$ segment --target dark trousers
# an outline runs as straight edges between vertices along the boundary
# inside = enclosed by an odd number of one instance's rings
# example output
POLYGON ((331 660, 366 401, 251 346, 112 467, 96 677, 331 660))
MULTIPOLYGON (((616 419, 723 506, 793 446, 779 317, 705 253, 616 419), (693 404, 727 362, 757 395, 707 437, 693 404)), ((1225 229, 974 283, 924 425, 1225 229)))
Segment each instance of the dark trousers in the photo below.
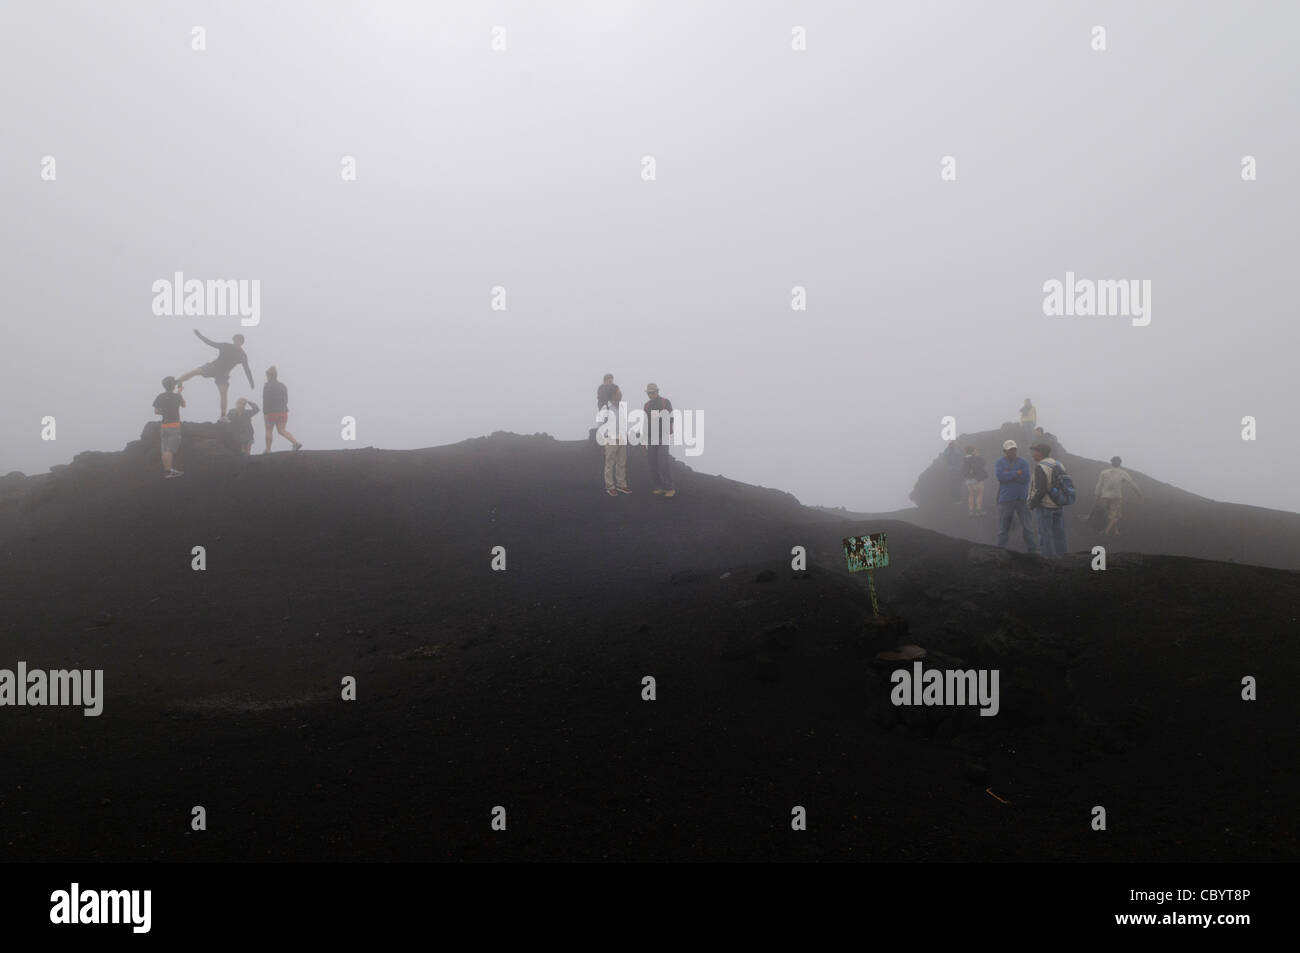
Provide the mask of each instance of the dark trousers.
POLYGON ((997 538, 997 547, 1006 548, 1013 517, 1018 518, 1026 550, 1031 553, 1037 553, 1037 546, 1029 527, 1029 511, 1026 499, 998 502, 999 520, 999 532, 997 538))
POLYGON ((667 490, 673 489, 671 473, 671 463, 670 446, 662 444, 652 444, 647 447, 649 469, 653 488, 667 490))

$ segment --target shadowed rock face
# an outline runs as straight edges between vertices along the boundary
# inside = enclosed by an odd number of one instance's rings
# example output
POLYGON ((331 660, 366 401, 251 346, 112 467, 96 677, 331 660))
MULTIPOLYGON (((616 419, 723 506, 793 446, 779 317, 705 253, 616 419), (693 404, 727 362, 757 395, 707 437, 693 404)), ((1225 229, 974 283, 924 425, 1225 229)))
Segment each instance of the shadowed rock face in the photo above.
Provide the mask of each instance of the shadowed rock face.
MULTIPOLYGON (((234 427, 220 422, 186 422, 182 423, 182 444, 175 463, 180 470, 188 466, 201 467, 203 463, 214 459, 225 459, 235 455, 241 455, 238 437, 234 427)), ((131 442, 123 452, 129 466, 144 468, 159 465, 160 437, 161 426, 158 421, 146 423, 139 440, 131 442)))
MULTIPOLYGON (((0 505, 20 503, 27 507, 46 506, 52 501, 110 499, 123 491, 156 481, 161 476, 160 423, 153 420, 145 425, 139 439, 129 443, 119 452, 88 451, 77 454, 69 464, 53 467, 49 474, 27 477, 13 472, 0 481, 0 505)), ((182 444, 173 461, 175 467, 184 471, 224 472, 242 458, 234 426, 223 423, 182 421, 182 444)))
POLYGON ((104 713, 6 709, 0 719, 7 775, 24 779, 4 792, 6 860, 307 859, 1294 860, 1297 780, 1287 757, 1300 697, 1282 690, 1241 701, 1243 675, 1289 686, 1300 676, 1293 640, 1300 574, 1165 556, 1114 554, 1102 573, 1082 553, 1051 563, 886 519, 845 519, 802 506, 791 495, 676 468, 674 500, 649 495, 644 456, 630 457, 631 497, 604 496, 601 451, 585 443, 504 434, 421 451, 299 451, 244 458, 223 444, 219 429, 198 424, 182 480, 162 480, 150 429, 121 454, 86 454, 43 478, 4 478, 0 503, 0 662, 104 669, 104 713), (876 660, 884 641, 922 646, 924 669, 998 669, 999 715, 981 718, 976 708, 899 707, 890 700, 893 665, 876 660), (847 574, 840 539, 886 531, 892 564, 873 575, 889 625, 873 626, 865 579, 847 574), (197 839, 188 833, 183 806, 219 791, 224 821, 197 839), (528 836, 495 838, 484 821, 485 791, 526 823, 528 836), (797 838, 772 836, 795 803, 822 820, 797 838), (1088 836, 1088 810, 1098 802, 1125 819, 1104 837, 1088 836), (342 676, 357 678, 358 702, 340 701, 342 676), (791 570, 794 546, 807 549, 808 571, 791 570), (507 570, 491 570, 494 547, 506 547, 507 570), (656 678, 657 701, 641 699, 645 676, 656 678), (207 569, 192 569, 191 548, 202 545, 207 569), (77 758, 50 757, 73 742, 77 758), (161 817, 182 804, 179 824, 161 817))

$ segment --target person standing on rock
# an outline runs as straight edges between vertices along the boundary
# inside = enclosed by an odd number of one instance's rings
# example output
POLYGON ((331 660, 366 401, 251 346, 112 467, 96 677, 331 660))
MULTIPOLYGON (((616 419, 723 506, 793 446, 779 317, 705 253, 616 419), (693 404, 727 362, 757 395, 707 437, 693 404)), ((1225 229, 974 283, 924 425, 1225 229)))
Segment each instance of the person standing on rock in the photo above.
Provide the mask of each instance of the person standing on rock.
POLYGON ((614 497, 621 493, 626 495, 632 492, 626 481, 627 447, 626 434, 619 430, 619 408, 623 398, 621 390, 615 383, 606 392, 607 399, 597 415, 597 440, 604 448, 604 481, 607 495, 614 497))
POLYGON ((983 509, 984 483, 988 476, 985 460, 974 446, 968 446, 962 462, 962 473, 967 490, 967 499, 969 516, 973 518, 986 515, 983 509))
POLYGON ((232 426, 236 437, 236 441, 243 455, 249 455, 254 441, 254 433, 251 419, 261 410, 256 404, 242 397, 237 400, 236 407, 229 412, 224 419, 232 426))
POLYGON ((275 429, 291 442, 293 451, 301 449, 302 444, 286 429, 288 416, 288 402, 287 387, 279 381, 277 367, 273 365, 266 369, 267 380, 263 392, 263 408, 265 427, 265 453, 270 453, 275 429))
POLYGON ((230 372, 237 366, 242 366, 247 377, 250 389, 256 385, 248 365, 247 356, 242 347, 245 340, 243 334, 235 334, 232 339, 232 343, 221 343, 210 340, 195 329, 194 334, 202 341, 218 350, 218 355, 214 360, 184 374, 178 380, 178 384, 196 376, 213 378, 218 388, 220 399, 220 416, 226 416, 230 372))
POLYGON ((1140 498, 1143 498, 1140 489, 1127 471, 1121 468, 1122 459, 1116 455, 1110 459, 1111 467, 1101 471, 1095 488, 1095 497, 1105 508, 1108 521, 1102 535, 1119 535, 1119 526, 1122 516, 1123 489, 1125 484, 1130 485, 1140 498))
POLYGON ((1054 500, 1050 491, 1056 474, 1065 472, 1063 466, 1051 456, 1051 446, 1044 444, 1037 444, 1030 448, 1035 462, 1031 491, 1028 504, 1030 509, 1036 511, 1040 554, 1049 557, 1060 557, 1066 554, 1066 542, 1064 512, 1063 505, 1054 500))
POLYGON ((181 432, 180 409, 186 405, 181 393, 183 388, 172 375, 161 380, 164 391, 156 397, 152 405, 155 413, 161 415, 160 441, 161 453, 161 462, 165 478, 179 477, 183 473, 173 467, 174 455, 181 445, 181 432))
POLYGON ((1027 442, 1034 439, 1034 434, 1037 419, 1036 408, 1032 405, 1031 400, 1027 397, 1023 405, 1020 409, 1020 422, 1024 436, 1027 442))
POLYGON ((652 493, 670 498, 676 494, 671 475, 671 457, 670 448, 673 429, 671 401, 660 395, 657 384, 650 383, 646 385, 647 401, 644 406, 648 432, 645 445, 652 485, 652 493))
POLYGON ((995 474, 999 482, 998 504, 999 518, 999 530, 996 545, 1006 549, 1013 516, 1018 519, 1026 549, 1030 553, 1036 554, 1038 549, 1030 530, 1027 500, 1031 475, 1029 463, 1018 456, 1017 442, 1008 439, 1003 445, 1004 456, 995 464, 995 474))

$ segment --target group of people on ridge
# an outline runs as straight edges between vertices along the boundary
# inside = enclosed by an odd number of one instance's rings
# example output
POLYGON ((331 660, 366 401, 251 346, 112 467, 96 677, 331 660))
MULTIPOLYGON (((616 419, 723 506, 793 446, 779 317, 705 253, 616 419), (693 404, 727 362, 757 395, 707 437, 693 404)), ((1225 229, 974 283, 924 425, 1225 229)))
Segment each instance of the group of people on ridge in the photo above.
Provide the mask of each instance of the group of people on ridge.
MULTIPOLYGON (((1018 521, 1027 551, 1057 558, 1066 553, 1065 508, 1075 501, 1076 494, 1072 480, 1063 465, 1051 456, 1053 437, 1036 424, 1036 409, 1027 397, 1020 411, 1020 424, 1036 442, 1029 447, 1034 464, 1020 457, 1017 440, 1009 439, 1002 444, 1003 454, 994 467, 999 486, 997 500, 999 522, 996 545, 1006 548, 1013 521, 1018 521), (1030 527, 1030 512, 1034 514, 1034 527, 1030 527)), ((970 517, 984 516, 984 483, 988 477, 987 465, 976 447, 967 445, 964 457, 959 457, 955 441, 951 441, 943 453, 950 472, 964 480, 966 503, 970 517)), ((1129 486, 1141 497, 1141 491, 1129 473, 1121 467, 1121 457, 1111 457, 1111 467, 1101 471, 1095 489, 1096 505, 1105 516, 1103 535, 1119 535, 1124 486, 1129 486)), ((1101 522, 1093 522, 1094 528, 1101 528, 1101 522)))
MULTIPOLYGON (((647 454, 653 494, 670 498, 676 495, 671 472, 672 462, 668 437, 673 433, 672 402, 661 395, 657 383, 647 383, 645 390, 648 399, 643 408, 647 421, 667 420, 667 431, 657 433, 652 425, 650 438, 641 445, 647 454)), ((618 440, 604 443, 604 484, 607 495, 614 497, 633 493, 626 480, 627 448, 624 435, 619 434, 618 440)), ((612 429, 619 417, 619 406, 623 399, 621 388, 615 383, 613 374, 605 374, 596 394, 598 428, 612 429)))
POLYGON ((243 346, 245 340, 243 334, 234 334, 231 344, 213 341, 195 330, 195 335, 205 343, 217 349, 218 353, 214 360, 178 377, 168 376, 162 380, 163 391, 153 401, 153 411, 161 417, 160 437, 161 459, 164 476, 171 479, 184 473, 174 467, 174 458, 181 445, 181 429, 180 410, 187 405, 182 395, 184 382, 196 376, 211 378, 216 384, 220 398, 221 416, 218 423, 232 427, 234 439, 243 454, 249 455, 254 441, 253 418, 259 412, 264 414, 266 453, 270 452, 275 431, 291 443, 296 452, 303 445, 287 431, 288 405, 287 387, 279 381, 277 367, 267 367, 262 407, 244 397, 238 398, 234 408, 228 410, 229 373, 236 367, 242 367, 251 389, 255 384, 243 346))

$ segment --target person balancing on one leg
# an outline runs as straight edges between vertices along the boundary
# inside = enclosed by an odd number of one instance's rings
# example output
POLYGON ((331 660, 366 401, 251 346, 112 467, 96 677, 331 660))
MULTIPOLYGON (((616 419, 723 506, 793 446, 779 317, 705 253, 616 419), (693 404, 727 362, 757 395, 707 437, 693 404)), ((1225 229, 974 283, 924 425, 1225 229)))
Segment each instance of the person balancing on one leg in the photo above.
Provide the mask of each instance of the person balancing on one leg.
POLYGON ((162 416, 160 435, 161 461, 165 478, 179 477, 183 473, 173 467, 174 455, 179 448, 181 440, 180 408, 186 405, 180 393, 182 388, 173 377, 168 376, 161 382, 165 390, 155 398, 152 406, 155 413, 162 416))
POLYGON ((277 368, 273 365, 266 370, 267 381, 263 391, 263 412, 265 424, 266 448, 264 453, 270 453, 275 429, 291 442, 293 451, 301 449, 302 445, 287 429, 288 407, 287 387, 279 381, 277 368))
POLYGON ((214 360, 181 376, 177 383, 182 383, 191 378, 199 375, 215 379, 220 397, 220 416, 226 416, 230 370, 242 365, 251 388, 255 386, 247 358, 242 346, 245 340, 243 334, 235 334, 232 339, 232 343, 218 343, 207 338, 196 329, 194 333, 202 341, 218 350, 218 355, 214 360))

